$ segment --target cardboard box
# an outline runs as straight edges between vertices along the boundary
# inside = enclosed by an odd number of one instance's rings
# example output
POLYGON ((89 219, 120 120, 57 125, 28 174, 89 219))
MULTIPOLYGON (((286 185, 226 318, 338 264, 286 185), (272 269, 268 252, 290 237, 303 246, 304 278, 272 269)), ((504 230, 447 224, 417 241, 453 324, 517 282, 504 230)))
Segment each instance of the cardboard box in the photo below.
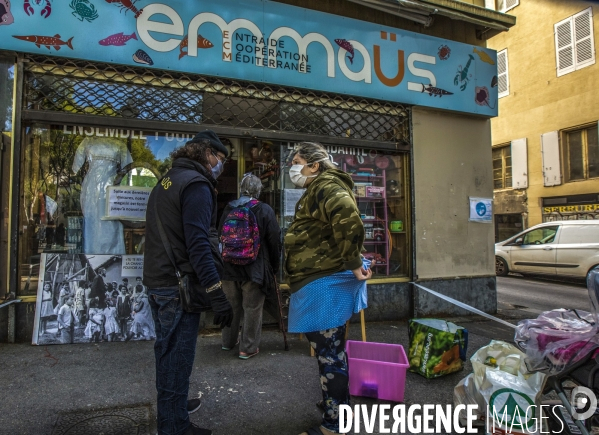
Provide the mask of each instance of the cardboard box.
POLYGON ((366 197, 366 190, 367 186, 354 186, 354 192, 357 197, 366 197))

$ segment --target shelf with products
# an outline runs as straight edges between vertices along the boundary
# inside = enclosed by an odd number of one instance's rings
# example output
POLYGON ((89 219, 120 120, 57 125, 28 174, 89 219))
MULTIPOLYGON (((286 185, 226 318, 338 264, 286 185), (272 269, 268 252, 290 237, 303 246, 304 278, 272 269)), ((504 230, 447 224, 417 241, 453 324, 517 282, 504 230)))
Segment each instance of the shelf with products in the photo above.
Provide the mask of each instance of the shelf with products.
POLYGON ((348 170, 347 164, 344 164, 344 169, 351 177, 354 182, 354 193, 357 201, 365 231, 365 238, 364 245, 368 251, 363 254, 365 258, 371 260, 371 268, 376 272, 383 273, 389 276, 389 257, 391 249, 391 242, 388 229, 388 224, 386 190, 386 171, 382 170, 375 174, 375 168, 360 167, 354 170, 348 170))

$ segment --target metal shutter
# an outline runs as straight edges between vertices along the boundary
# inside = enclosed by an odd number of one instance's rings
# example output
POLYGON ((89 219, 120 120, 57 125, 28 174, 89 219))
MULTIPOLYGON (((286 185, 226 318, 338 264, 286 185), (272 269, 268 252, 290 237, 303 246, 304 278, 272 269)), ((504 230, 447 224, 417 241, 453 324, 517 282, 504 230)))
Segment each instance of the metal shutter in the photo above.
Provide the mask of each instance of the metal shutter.
POLYGON ((508 54, 507 49, 506 49, 497 53, 498 84, 498 97, 500 98, 509 95, 509 86, 508 63, 508 54))
POLYGON ((542 158, 544 181, 544 186, 553 186, 562 184, 560 163, 559 140, 558 131, 553 131, 541 135, 542 154, 542 158))
POLYGON ((557 76, 560 76, 571 72, 575 70, 574 55, 572 16, 554 25, 556 52, 557 76))
POLYGON ((528 188, 527 163, 527 138, 523 138, 511 141, 511 154, 512 176, 512 187, 516 189, 528 188))

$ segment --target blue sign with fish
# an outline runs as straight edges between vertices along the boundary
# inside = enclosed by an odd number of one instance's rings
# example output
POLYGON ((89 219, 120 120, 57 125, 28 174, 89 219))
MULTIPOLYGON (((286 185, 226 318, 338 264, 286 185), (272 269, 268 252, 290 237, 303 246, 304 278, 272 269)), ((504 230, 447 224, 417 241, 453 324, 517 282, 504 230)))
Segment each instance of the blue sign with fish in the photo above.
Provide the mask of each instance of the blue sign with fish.
POLYGON ((257 0, 206 2, 172 0, 159 3, 152 0, 25 0, 23 5, 0 0, 0 32, 2 49, 177 71, 289 86, 476 114, 489 117, 497 116, 497 52, 488 49, 274 2, 257 0))

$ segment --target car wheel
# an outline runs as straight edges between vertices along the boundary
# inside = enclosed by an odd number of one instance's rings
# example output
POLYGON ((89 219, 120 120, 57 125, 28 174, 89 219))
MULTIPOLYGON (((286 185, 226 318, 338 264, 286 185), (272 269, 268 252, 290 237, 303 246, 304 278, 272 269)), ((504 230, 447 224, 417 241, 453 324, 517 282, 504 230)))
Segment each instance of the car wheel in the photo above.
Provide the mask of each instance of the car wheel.
POLYGON ((496 276, 504 276, 508 275, 509 271, 509 269, 506 261, 502 258, 497 256, 496 259, 496 276))

